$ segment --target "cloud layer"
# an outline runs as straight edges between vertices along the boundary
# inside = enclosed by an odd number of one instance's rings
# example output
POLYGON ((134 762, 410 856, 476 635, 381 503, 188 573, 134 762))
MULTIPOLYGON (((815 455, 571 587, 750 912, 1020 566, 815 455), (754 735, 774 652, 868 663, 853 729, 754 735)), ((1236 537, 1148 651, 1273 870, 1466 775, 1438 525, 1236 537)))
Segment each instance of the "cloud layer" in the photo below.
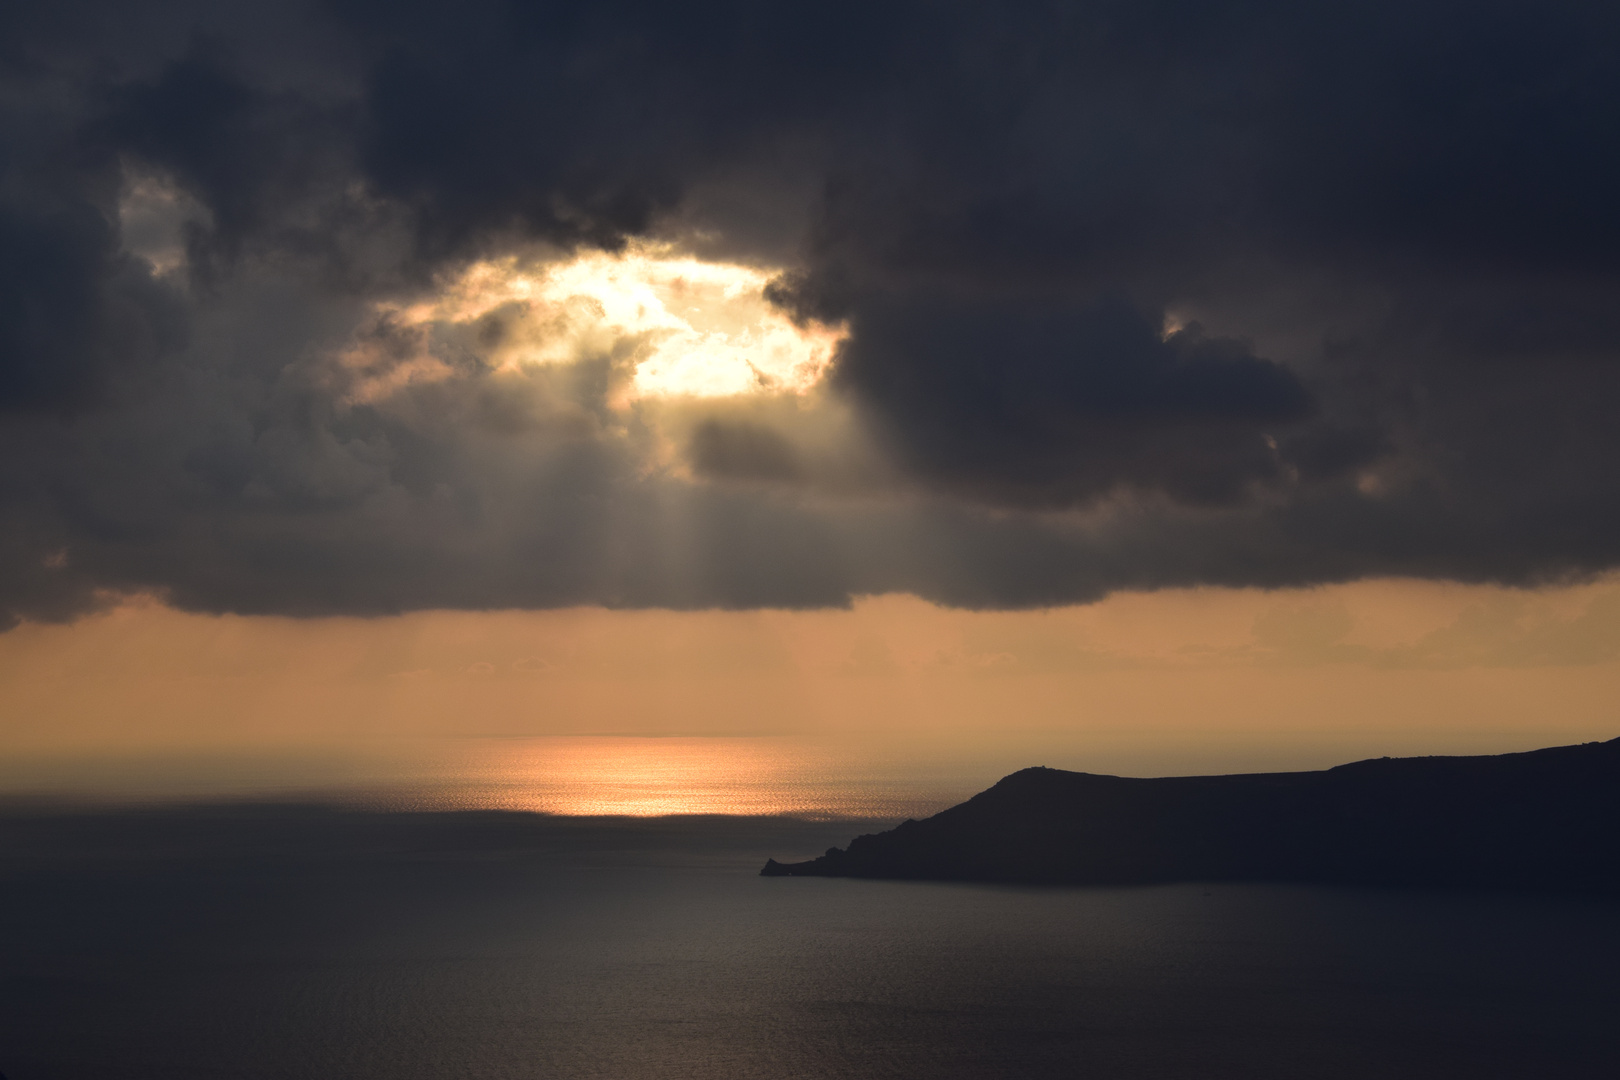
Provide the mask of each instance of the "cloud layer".
MULTIPOLYGON (((304 614, 563 606, 816 607, 892 590, 977 608, 1046 605, 1178 584, 1286 585, 1390 575, 1523 583, 1592 574, 1620 562, 1620 115, 1620 19, 1611 5, 1169 3, 820 5, 580 3, 109 4, 90 1, 8 8, 0 35, 0 620, 66 618, 133 591, 199 610, 304 614), (809 391, 761 370, 759 386, 729 397, 637 396, 674 324, 612 322, 593 296, 513 296, 466 319, 442 314, 443 298, 480 265, 540 275, 653 249, 772 277, 763 298, 837 353, 809 391)), ((684 341, 759 342, 716 316, 712 297, 682 313, 684 341)))

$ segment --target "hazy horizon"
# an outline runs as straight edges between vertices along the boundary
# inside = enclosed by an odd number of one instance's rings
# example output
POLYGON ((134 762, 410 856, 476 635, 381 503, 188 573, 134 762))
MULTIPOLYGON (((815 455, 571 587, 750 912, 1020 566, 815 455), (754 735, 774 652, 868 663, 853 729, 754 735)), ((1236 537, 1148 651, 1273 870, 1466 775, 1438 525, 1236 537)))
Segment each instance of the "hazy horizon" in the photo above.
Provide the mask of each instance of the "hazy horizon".
MULTIPOLYGON (((191 615, 152 601, 127 603, 62 626, 28 622, 1 636, 0 790, 123 794, 238 794, 442 786, 466 779, 473 757, 485 775, 549 768, 539 747, 600 739, 699 740, 711 771, 762 769, 761 784, 795 769, 824 784, 884 782, 970 794, 1007 772, 1033 764, 1133 776, 1322 768, 1365 757, 1509 752, 1620 735, 1620 586, 1609 581, 1528 590, 1392 581, 1280 591, 1206 589, 1118 595, 1084 606, 1009 613, 955 610, 900 596, 859 599, 850 609, 815 612, 431 612, 364 619, 191 615), (789 747, 775 757, 744 747, 789 747)), ((591 766, 607 781, 605 752, 591 766)))

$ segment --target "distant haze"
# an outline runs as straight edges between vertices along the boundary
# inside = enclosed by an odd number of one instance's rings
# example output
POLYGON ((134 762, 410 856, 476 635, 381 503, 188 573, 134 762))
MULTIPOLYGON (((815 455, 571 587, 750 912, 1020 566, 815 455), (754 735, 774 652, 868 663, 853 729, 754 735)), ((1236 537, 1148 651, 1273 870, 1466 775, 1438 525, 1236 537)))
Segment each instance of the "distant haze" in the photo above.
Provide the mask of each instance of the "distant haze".
POLYGON ((1086 607, 1007 613, 950 611, 905 596, 862 600, 847 612, 429 612, 383 619, 297 619, 188 615, 154 603, 130 604, 65 626, 26 625, 0 637, 0 678, 9 689, 0 716, 0 744, 9 759, 0 787, 258 790, 323 789, 465 779, 469 754, 518 783, 539 783, 567 763, 534 737, 595 735, 643 740, 654 764, 669 735, 710 739, 712 767, 733 776, 763 765, 749 742, 797 748, 754 779, 862 783, 875 776, 961 796, 1029 763, 1137 775, 1322 767, 1370 755, 1497 752, 1614 737, 1620 724, 1620 587, 1606 583, 1533 592, 1395 581, 1290 592, 1203 590, 1120 596, 1086 607))

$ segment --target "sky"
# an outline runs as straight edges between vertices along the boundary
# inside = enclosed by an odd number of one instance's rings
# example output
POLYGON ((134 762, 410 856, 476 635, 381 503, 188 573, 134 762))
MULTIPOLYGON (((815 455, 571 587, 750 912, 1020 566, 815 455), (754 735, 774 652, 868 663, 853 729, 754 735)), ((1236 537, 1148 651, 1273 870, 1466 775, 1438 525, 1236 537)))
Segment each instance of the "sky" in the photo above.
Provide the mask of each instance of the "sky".
POLYGON ((1620 69, 1614 4, 1168 2, 763 4, 65 1, 0 10, 0 754, 206 752, 545 735, 815 738, 912 754, 1143 772, 1332 764, 1339 756, 1503 750, 1613 736, 1620 638, 1620 69))

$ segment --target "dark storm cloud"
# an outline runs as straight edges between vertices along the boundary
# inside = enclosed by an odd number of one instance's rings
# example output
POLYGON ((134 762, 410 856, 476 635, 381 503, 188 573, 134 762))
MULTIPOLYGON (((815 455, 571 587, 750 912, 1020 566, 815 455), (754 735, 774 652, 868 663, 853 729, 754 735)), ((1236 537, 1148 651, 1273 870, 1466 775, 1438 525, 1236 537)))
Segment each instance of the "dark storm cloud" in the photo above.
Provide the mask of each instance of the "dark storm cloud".
POLYGON ((71 408, 83 404, 99 390, 108 367, 140 363, 184 330, 179 314, 141 264, 119 254, 116 235, 95 207, 66 200, 25 198, 0 208, 0 411, 71 408))
POLYGON ((687 452, 694 469, 703 476, 724 479, 792 481, 802 478, 803 472, 792 444, 773 428, 751 423, 724 422, 718 419, 708 419, 699 424, 693 433, 687 452))
POLYGON ((99 391, 109 369, 145 363, 183 331, 183 318, 163 289, 152 281, 146 265, 122 253, 116 224, 106 217, 117 188, 108 161, 84 152, 61 105, 42 87, 34 101, 27 85, 10 82, 0 100, 0 356, 0 413, 75 408, 99 391))
POLYGON ((342 162, 322 159, 333 152, 332 119, 318 105, 290 94, 276 95, 250 85, 229 69, 229 58, 204 45, 198 45, 150 78, 123 84, 110 93, 106 112, 87 132, 101 147, 164 171, 210 210, 211 226, 188 237, 203 255, 211 245, 225 255, 235 254, 247 238, 257 235, 284 246, 298 245, 298 205, 333 181, 342 162))
POLYGON ((1272 3, 886 4, 336 3, 10 5, 0 19, 0 610, 64 618, 119 590, 157 589, 196 609, 309 613, 593 603, 680 606, 817 605, 893 588, 973 606, 1053 604, 1128 589, 1199 583, 1284 585, 1388 573, 1523 582, 1601 571, 1620 553, 1620 64, 1620 14, 1608 4, 1272 3), (660 434, 610 404, 633 358, 616 352, 516 375, 488 361, 502 330, 433 343, 373 305, 420 294, 443 271, 529 243, 613 250, 649 234, 710 254, 788 268, 768 294, 785 312, 848 324, 829 392, 861 434, 834 470, 807 413, 785 426, 744 411, 696 418, 674 442, 695 480, 655 468, 660 434), (129 185, 144 177, 162 197, 132 217, 129 185), (409 381, 424 348, 450 375, 409 381), (178 251, 183 267, 162 274, 145 249, 178 251), (365 349, 366 364, 332 365, 342 350, 365 349))
POLYGON ((1280 470, 1274 441, 1263 432, 1291 427, 1310 414, 1310 396, 1287 369, 1255 357, 1238 341, 1207 339, 1196 326, 1165 335, 1158 321, 1126 306, 1106 303, 1079 310, 1028 305, 966 305, 935 297, 909 298, 904 304, 878 302, 851 315, 852 336, 841 357, 837 377, 878 414, 918 473, 988 501, 1070 505, 1107 494, 1124 485, 1166 492, 1189 503, 1229 503, 1241 499, 1248 484, 1274 479, 1280 470))

